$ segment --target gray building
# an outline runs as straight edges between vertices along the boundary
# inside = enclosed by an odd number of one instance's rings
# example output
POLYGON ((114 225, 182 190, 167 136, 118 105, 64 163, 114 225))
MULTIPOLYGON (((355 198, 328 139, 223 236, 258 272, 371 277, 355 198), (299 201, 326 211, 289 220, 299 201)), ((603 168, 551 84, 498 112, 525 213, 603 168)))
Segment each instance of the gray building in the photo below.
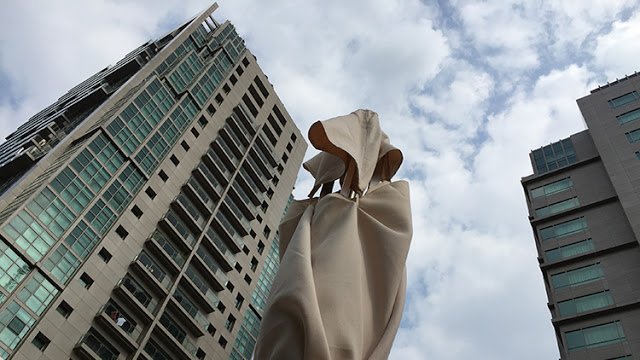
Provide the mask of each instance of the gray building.
POLYGON ((195 18, 157 40, 142 45, 113 66, 105 68, 77 86, 17 129, 0 148, 0 359, 250 359, 268 290, 278 266, 278 224, 287 204, 307 145, 261 69, 231 24, 213 19, 216 4, 195 18))
POLYGON ((530 156, 535 173, 522 179, 531 222, 548 297, 548 303, 562 359, 640 359, 640 251, 638 240, 640 236, 640 122, 640 76, 635 74, 593 90, 590 95, 577 100, 588 129, 557 142, 533 151, 530 156))

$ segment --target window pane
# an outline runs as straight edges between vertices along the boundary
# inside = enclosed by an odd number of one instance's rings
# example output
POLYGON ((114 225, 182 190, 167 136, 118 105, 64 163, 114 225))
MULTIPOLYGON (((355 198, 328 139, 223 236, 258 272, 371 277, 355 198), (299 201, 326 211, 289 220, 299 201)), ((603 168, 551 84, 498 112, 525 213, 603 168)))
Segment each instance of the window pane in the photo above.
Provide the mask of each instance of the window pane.
POLYGON ((551 281, 555 289, 557 289, 568 286, 576 286, 593 281, 597 280, 603 277, 603 273, 600 264, 595 264, 580 268, 557 274, 551 276, 551 281))
POLYGON ((627 104, 636 100, 640 98, 639 94, 635 91, 628 93, 619 97, 609 100, 608 102, 611 108, 616 108, 627 104))
POLYGON ((564 316, 577 314, 580 313, 590 311, 608 306, 613 305, 613 300, 608 290, 599 293, 588 295, 570 300, 564 301, 558 303, 560 315, 564 316))
POLYGON ((536 216, 541 217, 548 216, 562 212, 580 206, 579 201, 577 197, 569 199, 556 203, 540 208, 536 209, 535 212, 536 216))
POLYGON ((623 114, 621 115, 616 116, 617 119, 620 124, 624 124, 630 122, 640 119, 640 108, 639 108, 623 114))

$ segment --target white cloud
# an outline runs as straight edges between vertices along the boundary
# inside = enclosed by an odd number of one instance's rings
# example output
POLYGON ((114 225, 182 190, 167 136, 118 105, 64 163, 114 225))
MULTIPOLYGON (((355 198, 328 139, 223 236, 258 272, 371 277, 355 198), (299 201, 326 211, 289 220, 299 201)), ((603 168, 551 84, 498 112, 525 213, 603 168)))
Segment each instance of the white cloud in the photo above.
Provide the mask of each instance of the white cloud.
POLYGON ((539 78, 530 91, 522 90, 514 95, 505 109, 487 117, 486 131, 488 139, 479 147, 477 155, 465 166, 466 148, 457 146, 461 143, 460 138, 451 137, 437 145, 438 153, 410 160, 419 163, 428 177, 424 181, 412 180, 413 213, 416 219, 414 240, 408 263, 414 293, 406 311, 408 326, 400 332, 393 358, 404 359, 413 354, 430 354, 431 358, 445 359, 480 358, 484 359, 503 358, 505 353, 517 354, 520 359, 550 358, 555 342, 547 308, 542 280, 537 270, 536 252, 529 226, 524 198, 518 178, 531 173, 527 155, 529 150, 581 130, 584 126, 574 100, 587 91, 591 74, 584 68, 571 66, 565 69, 553 71, 539 78), (518 353, 530 339, 535 331, 538 349, 526 354, 518 353), (420 298, 421 284, 427 284, 427 295, 420 298), (505 328, 510 334, 505 342, 505 328), (420 343, 413 340, 417 335, 421 338, 420 343))
POLYGON ((436 120, 457 130, 457 135, 462 139, 473 135, 481 124, 487 109, 487 102, 493 90, 494 82, 490 75, 464 62, 452 61, 441 73, 444 78, 429 89, 428 93, 417 95, 413 97, 413 104, 426 114, 431 121, 436 120))
POLYGON ((465 34, 470 40, 469 44, 480 52, 486 54, 480 61, 484 61, 501 73, 526 70, 537 67, 539 63, 539 55, 536 48, 539 43, 546 41, 546 35, 539 21, 541 17, 540 9, 535 2, 512 0, 501 0, 488 2, 464 1, 454 1, 462 21, 465 34))
POLYGON ((640 39, 640 12, 635 12, 635 14, 626 21, 615 21, 610 32, 599 36, 596 41, 596 45, 594 53, 595 61, 596 65, 602 68, 608 80, 613 80, 633 73, 640 70, 640 65, 637 60, 640 59, 640 44, 637 39, 640 39))
POLYGON ((590 1, 571 0, 567 1, 549 1, 544 4, 545 10, 545 15, 549 16, 546 23, 552 29, 555 41, 552 48, 556 55, 560 57, 570 55, 572 51, 579 49, 589 41, 593 34, 597 34, 610 26, 612 22, 618 18, 624 10, 634 4, 634 0, 596 0, 590 1))

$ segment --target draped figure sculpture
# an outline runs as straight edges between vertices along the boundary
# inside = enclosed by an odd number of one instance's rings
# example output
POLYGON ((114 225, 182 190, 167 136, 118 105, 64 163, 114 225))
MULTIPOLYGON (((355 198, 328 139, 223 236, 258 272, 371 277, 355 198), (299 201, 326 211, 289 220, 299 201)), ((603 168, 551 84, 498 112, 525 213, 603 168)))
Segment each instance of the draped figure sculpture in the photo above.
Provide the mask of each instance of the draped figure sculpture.
POLYGON ((380 128, 377 114, 369 110, 358 110, 350 114, 314 123, 309 131, 309 141, 321 152, 303 165, 316 179, 309 199, 292 202, 280 226, 280 268, 275 278, 263 317, 254 355, 254 359, 387 359, 402 316, 406 289, 406 274, 405 263, 412 235, 408 182, 404 181, 390 181, 402 162, 402 153, 390 144, 388 137, 380 128), (334 181, 340 179, 340 192, 331 193, 334 181), (313 196, 322 187, 320 197, 313 196))

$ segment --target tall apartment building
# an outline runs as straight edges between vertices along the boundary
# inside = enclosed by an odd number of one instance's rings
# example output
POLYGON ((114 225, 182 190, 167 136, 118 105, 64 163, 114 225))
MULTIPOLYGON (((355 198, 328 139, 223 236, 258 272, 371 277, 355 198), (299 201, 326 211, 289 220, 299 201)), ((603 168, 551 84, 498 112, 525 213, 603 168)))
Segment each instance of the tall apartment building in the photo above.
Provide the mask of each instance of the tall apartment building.
POLYGON ((254 58, 229 22, 219 23, 213 16, 214 6, 156 41, 146 43, 115 64, 87 79, 17 129, 0 148, 0 359, 250 359, 268 290, 278 265, 278 223, 288 202, 307 145, 254 58))
POLYGON ((640 112, 640 76, 636 74, 591 91, 590 95, 577 100, 588 129, 534 151, 530 155, 534 173, 522 179, 539 257, 539 261, 548 295, 548 303, 562 359, 640 359, 640 211, 640 112))

